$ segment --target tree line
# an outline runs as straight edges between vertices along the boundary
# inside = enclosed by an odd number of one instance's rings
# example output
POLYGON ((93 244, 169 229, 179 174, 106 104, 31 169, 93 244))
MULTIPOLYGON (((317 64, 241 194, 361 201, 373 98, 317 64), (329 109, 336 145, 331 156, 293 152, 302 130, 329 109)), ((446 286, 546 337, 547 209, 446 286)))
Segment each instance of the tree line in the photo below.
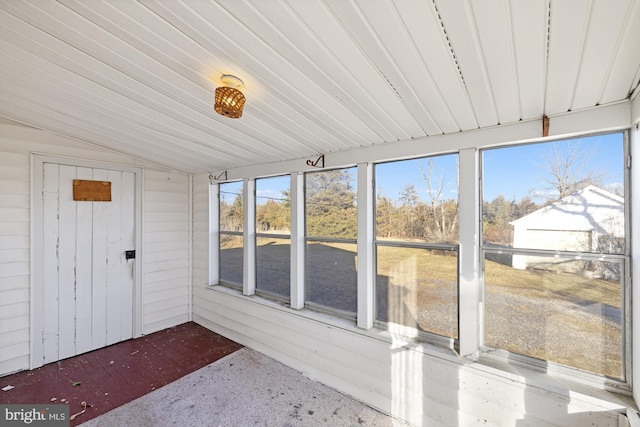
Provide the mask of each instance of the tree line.
MULTIPOLYGON (((376 199, 376 233, 378 238, 392 240, 415 241, 426 241, 432 243, 456 243, 458 239, 458 204, 456 199, 443 198, 443 185, 433 186, 426 184, 430 196, 429 201, 422 200, 415 185, 406 185, 396 201, 379 193, 376 199)), ((357 215, 356 192, 352 185, 353 177, 349 170, 334 170, 320 173, 308 174, 306 184, 306 233, 310 236, 340 238, 357 238, 357 215)), ((508 243, 513 236, 509 222, 539 207, 529 199, 524 197, 520 202, 508 201, 501 195, 492 201, 483 203, 485 236, 496 243, 508 243)), ((290 204, 289 191, 284 191, 281 198, 270 198, 256 206, 256 232, 290 233, 290 204)), ((243 202, 241 194, 236 194, 231 204, 223 199, 220 203, 220 226, 223 231, 241 231, 243 223, 243 202)))
MULTIPOLYGON (((422 171, 423 184, 419 190, 427 197, 421 198, 418 189, 412 184, 406 184, 396 201, 380 193, 376 197, 376 236, 381 239, 409 241, 426 241, 430 243, 456 243, 458 239, 458 198, 447 198, 444 178, 435 177, 432 161, 428 160, 426 169, 422 171)), ((553 146, 544 156, 548 188, 547 196, 525 196, 518 200, 509 200, 500 194, 490 201, 484 201, 482 207, 483 237, 486 242, 502 245, 510 245, 513 241, 513 228, 511 222, 560 199, 591 184, 602 185, 602 174, 592 170, 584 171, 585 161, 582 147, 576 143, 567 143, 568 149, 561 152, 553 146), (538 203, 534 202, 534 198, 542 200, 538 203)), ((307 174, 305 199, 306 219, 306 232, 308 236, 343 238, 357 238, 357 220, 356 191, 353 186, 354 178, 350 169, 338 169, 307 174)), ((256 206, 256 231, 288 233, 290 225, 290 193, 284 190, 281 198, 268 200, 256 206)), ((221 199, 220 208, 221 230, 238 231, 242 230, 242 195, 238 193, 231 204, 221 199)))

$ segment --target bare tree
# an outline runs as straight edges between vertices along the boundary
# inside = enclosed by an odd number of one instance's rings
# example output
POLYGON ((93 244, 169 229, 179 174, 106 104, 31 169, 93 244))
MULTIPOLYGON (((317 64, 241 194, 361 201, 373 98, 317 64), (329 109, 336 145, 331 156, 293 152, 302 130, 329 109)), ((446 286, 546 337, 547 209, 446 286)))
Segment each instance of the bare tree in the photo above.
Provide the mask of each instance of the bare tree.
POLYGON ((548 203, 561 199, 589 185, 601 185, 604 173, 594 169, 586 169, 587 164, 592 156, 592 152, 587 152, 579 141, 567 141, 550 144, 550 149, 544 152, 542 156, 543 163, 542 167, 547 171, 546 183, 550 185, 550 189, 558 193, 546 197, 548 203))
POLYGON ((429 159, 426 171, 420 167, 427 189, 427 193, 429 198, 428 215, 426 226, 425 234, 436 242, 440 243, 456 241, 457 237, 458 209, 456 201, 444 200, 443 195, 445 188, 445 177, 434 178, 433 161, 429 159))
POLYGON ((403 213, 403 217, 402 232, 405 237, 414 238, 416 233, 416 220, 415 215, 416 206, 419 200, 419 197, 414 185, 410 184, 406 184, 400 195, 399 199, 402 203, 403 213))

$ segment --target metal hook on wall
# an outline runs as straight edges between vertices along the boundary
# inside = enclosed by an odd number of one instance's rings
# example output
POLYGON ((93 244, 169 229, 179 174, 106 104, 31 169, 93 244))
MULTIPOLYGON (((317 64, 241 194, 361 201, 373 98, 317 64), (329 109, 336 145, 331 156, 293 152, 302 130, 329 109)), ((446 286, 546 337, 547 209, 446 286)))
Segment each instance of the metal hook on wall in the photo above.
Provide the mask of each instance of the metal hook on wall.
POLYGON ((320 155, 315 161, 315 162, 311 160, 312 159, 306 161, 306 164, 309 166, 321 168, 324 168, 324 155, 320 155), (322 163, 319 165, 320 161, 322 163))
POLYGON ((209 175, 210 184, 213 184, 215 180, 216 181, 225 181, 229 178, 227 176, 227 172, 226 170, 222 172, 219 175, 215 176, 211 172, 209 175), (223 177, 224 175, 224 179, 223 177))

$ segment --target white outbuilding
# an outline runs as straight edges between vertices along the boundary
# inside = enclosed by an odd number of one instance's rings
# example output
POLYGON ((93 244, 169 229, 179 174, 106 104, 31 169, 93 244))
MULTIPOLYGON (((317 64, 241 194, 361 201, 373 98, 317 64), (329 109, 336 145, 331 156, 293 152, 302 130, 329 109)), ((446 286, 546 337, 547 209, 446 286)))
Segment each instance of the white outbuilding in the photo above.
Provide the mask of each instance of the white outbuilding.
MULTIPOLYGON (((624 239, 624 198, 593 185, 588 185, 582 189, 512 222, 514 229, 513 248, 540 249, 564 251, 616 253, 620 251, 616 247, 624 239)), ((536 265, 542 268, 560 268, 556 265, 552 267, 553 261, 547 258, 537 257, 535 262, 527 255, 514 255, 512 262, 513 268, 524 269, 536 265)))

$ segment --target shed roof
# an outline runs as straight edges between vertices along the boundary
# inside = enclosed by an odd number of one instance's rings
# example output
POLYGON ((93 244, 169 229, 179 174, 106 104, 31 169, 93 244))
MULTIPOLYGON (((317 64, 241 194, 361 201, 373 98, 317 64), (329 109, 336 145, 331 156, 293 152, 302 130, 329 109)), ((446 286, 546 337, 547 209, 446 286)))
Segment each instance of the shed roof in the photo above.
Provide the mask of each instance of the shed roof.
POLYGON ((623 232, 624 226, 624 198, 596 186, 590 185, 580 190, 544 207, 511 222, 514 227, 519 228, 545 230, 584 231, 613 232, 617 235, 623 232))

